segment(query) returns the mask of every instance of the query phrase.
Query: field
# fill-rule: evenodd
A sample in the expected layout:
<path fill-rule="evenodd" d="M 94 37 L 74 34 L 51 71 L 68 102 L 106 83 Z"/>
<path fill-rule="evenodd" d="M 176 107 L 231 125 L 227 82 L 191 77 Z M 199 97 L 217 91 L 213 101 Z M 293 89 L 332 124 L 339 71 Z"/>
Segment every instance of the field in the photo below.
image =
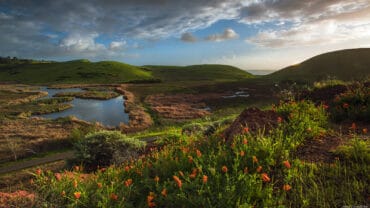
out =
<path fill-rule="evenodd" d="M 80 67 L 89 72 L 97 72 L 104 62 L 93 63 L 81 60 L 76 62 L 50 63 L 27 63 L 24 67 L 18 66 L 0 72 L 7 75 L 1 78 L 10 83 L 0 85 L 0 180 L 0 202 L 6 207 L 231 207 L 322 207 L 367 206 L 370 202 L 369 176 L 370 166 L 369 132 L 370 126 L 370 85 L 368 80 L 356 81 L 314 78 L 304 82 L 290 81 L 297 75 L 293 73 L 283 80 L 272 75 L 255 77 L 236 68 L 222 65 L 170 66 L 149 66 L 137 67 L 118 64 L 109 73 L 121 73 L 112 77 L 104 75 L 83 77 L 74 72 Z M 129 113 L 130 124 L 110 128 L 82 121 L 72 117 L 52 120 L 32 117 L 35 115 L 62 110 L 70 106 L 64 102 L 75 97 L 83 98 L 108 99 L 120 95 L 126 97 L 125 108 Z M 41 99 L 45 95 L 35 84 L 48 84 L 57 88 L 80 87 L 87 90 L 82 93 L 66 93 L 53 98 Z M 65 80 L 58 80 L 58 72 L 50 76 L 51 82 L 35 76 L 26 77 L 27 73 L 44 73 L 47 68 L 57 70 L 71 67 L 71 77 Z M 34 163 L 35 167 L 25 170 L 16 170 L 17 177 L 12 178 L 9 170 Z M 48 158 L 58 157 L 66 154 L 70 159 L 66 161 L 57 160 L 42 164 L 37 163 Z M 125 75 L 118 71 L 128 67 Z M 52 64 L 43 69 L 42 64 Z M 13 82 L 28 83 L 33 85 L 18 84 Z M 21 71 L 12 75 L 13 71 Z"/>

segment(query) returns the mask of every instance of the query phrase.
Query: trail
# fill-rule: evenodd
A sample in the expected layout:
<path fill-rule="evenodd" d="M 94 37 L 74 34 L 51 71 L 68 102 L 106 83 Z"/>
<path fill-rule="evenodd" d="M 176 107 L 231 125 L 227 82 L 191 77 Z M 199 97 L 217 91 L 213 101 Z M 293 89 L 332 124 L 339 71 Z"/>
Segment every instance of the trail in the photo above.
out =
<path fill-rule="evenodd" d="M 46 156 L 41 158 L 37 158 L 25 161 L 17 162 L 14 164 L 8 166 L 0 167 L 0 174 L 2 174 L 20 170 L 36 166 L 61 160 L 70 159 L 74 157 L 74 152 L 72 151 L 68 151 L 66 152 L 58 153 Z"/>

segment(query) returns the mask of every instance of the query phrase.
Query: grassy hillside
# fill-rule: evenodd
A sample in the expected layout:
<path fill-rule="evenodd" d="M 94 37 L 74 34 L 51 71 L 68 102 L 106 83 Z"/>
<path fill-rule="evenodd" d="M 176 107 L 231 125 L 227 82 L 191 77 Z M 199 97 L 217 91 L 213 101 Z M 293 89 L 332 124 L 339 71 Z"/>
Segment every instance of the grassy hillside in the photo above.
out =
<path fill-rule="evenodd" d="M 210 81 L 208 80 L 217 81 L 232 81 L 244 79 L 253 77 L 253 75 L 247 72 L 235 67 L 226 65 L 193 65 L 189 66 L 144 66 L 153 72 L 153 76 L 160 79 L 164 81 Z"/>
<path fill-rule="evenodd" d="M 119 83 L 136 80 L 152 79 L 151 72 L 142 69 L 138 67 L 118 62 L 111 61 L 93 62 L 86 60 L 74 60 L 76 61 L 45 63 L 35 63 L 13 64 L 0 64 L 0 81 L 7 82 L 14 82 L 38 84 L 57 83 Z"/>
<path fill-rule="evenodd" d="M 297 65 L 290 66 L 271 74 L 265 77 L 277 80 L 291 80 L 312 81 L 316 81 L 326 79 L 329 77 L 333 77 L 337 79 L 344 80 L 365 79 L 370 77 L 370 48 L 364 48 L 360 49 L 353 49 L 337 51 L 327 53 L 316 56 L 305 61 Z"/>

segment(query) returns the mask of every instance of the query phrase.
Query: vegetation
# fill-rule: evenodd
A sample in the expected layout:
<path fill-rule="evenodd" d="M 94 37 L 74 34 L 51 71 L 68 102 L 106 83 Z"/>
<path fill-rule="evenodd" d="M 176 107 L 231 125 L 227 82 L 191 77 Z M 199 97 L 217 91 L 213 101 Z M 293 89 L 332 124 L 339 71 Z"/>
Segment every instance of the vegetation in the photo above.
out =
<path fill-rule="evenodd" d="M 153 72 L 153 76 L 162 80 L 166 82 L 179 81 L 231 81 L 242 80 L 247 78 L 251 78 L 254 76 L 247 72 L 232 66 L 224 65 L 192 65 L 190 66 L 183 66 L 185 67 L 177 66 L 145 66 L 145 68 Z"/>
<path fill-rule="evenodd" d="M 122 134 L 117 131 L 101 131 L 93 133 L 87 134 L 83 139 L 79 139 L 75 144 L 76 156 L 75 162 L 80 163 L 84 165 L 90 169 L 95 169 L 100 166 L 103 167 L 112 164 L 119 164 L 127 160 L 137 157 L 137 150 L 144 148 L 145 143 Z"/>
<path fill-rule="evenodd" d="M 79 92 L 64 92 L 58 93 L 53 96 L 58 97 L 73 97 L 85 99 L 91 99 L 106 100 L 120 96 L 118 95 L 120 94 L 112 91 L 95 91 L 87 90 L 89 91 Z"/>
<path fill-rule="evenodd" d="M 152 79 L 151 73 L 135 66 L 113 61 L 91 62 L 87 60 L 76 60 L 74 61 L 62 62 L 40 63 L 18 64 L 14 63 L 6 64 L 0 64 L 0 81 L 17 82 L 33 84 L 37 84 L 76 83 L 80 84 L 85 83 L 106 83 L 110 84 L 115 83 L 122 83 L 130 81 Z"/>
<path fill-rule="evenodd" d="M 311 83 L 326 79 L 329 77 L 347 81 L 356 80 L 363 80 L 369 78 L 370 53 L 370 49 L 366 48 L 361 49 L 351 49 L 331 52 L 319 55 L 305 61 L 299 64 L 287 67 L 283 69 L 266 76 L 266 78 L 277 80 L 297 80 L 309 82 Z"/>
<path fill-rule="evenodd" d="M 223 127 L 217 128 L 215 133 L 209 136 L 198 135 L 194 136 L 184 134 L 160 150 L 155 148 L 145 157 L 134 160 L 130 160 L 119 166 L 112 166 L 87 175 L 79 171 L 71 173 L 56 173 L 39 171 L 35 174 L 37 189 L 42 197 L 41 201 L 49 206 L 96 207 L 260 207 L 334 207 L 357 204 L 366 204 L 369 191 L 368 185 L 370 181 L 369 175 L 370 165 L 368 158 L 369 146 L 355 140 L 337 152 L 338 158 L 334 163 L 306 163 L 300 160 L 295 153 L 296 149 L 306 140 L 325 134 L 327 118 L 324 105 L 316 107 L 310 102 L 303 101 L 296 103 L 292 102 L 282 103 L 276 107 L 276 111 L 282 116 L 278 118 L 278 127 L 274 129 L 268 134 L 250 132 L 246 127 L 243 133 L 227 144 L 223 139 L 222 132 Z"/>

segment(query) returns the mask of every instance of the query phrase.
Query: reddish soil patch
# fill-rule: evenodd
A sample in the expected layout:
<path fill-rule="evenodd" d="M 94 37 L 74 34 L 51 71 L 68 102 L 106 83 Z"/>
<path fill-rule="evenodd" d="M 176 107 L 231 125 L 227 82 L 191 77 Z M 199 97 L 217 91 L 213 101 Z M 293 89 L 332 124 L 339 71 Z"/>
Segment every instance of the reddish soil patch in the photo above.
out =
<path fill-rule="evenodd" d="M 303 144 L 299 147 L 298 148 L 296 153 L 299 158 L 305 161 L 310 162 L 325 162 L 330 163 L 334 161 L 335 157 L 335 155 L 331 152 L 334 150 L 340 145 L 343 143 L 343 139 L 336 135 L 323 135 L 325 136 L 321 136 L 311 139 L 306 139 Z"/>
<path fill-rule="evenodd" d="M 153 111 L 157 113 L 162 117 L 168 119 L 182 119 L 180 120 L 189 119 L 200 118 L 210 114 L 210 112 L 205 109 L 207 106 L 205 102 L 206 100 L 219 98 L 225 95 L 221 93 L 204 93 L 202 94 L 182 94 L 168 95 L 160 94 L 152 95 L 148 96 L 145 100 L 146 103 L 149 103 Z"/>
<path fill-rule="evenodd" d="M 244 133 L 244 128 L 247 127 L 249 128 L 249 131 L 254 132 L 258 130 L 259 129 L 265 129 L 266 132 L 277 126 L 278 114 L 275 112 L 271 110 L 265 111 L 261 111 L 260 109 L 256 108 L 248 108 L 242 112 L 230 126 L 231 127 L 227 128 L 224 132 L 224 135 L 227 140 L 231 140 L 235 135 L 239 135 Z"/>
<path fill-rule="evenodd" d="M 116 88 L 116 91 L 124 96 L 125 100 L 124 107 L 125 105 L 125 111 L 129 113 L 129 123 L 128 125 L 124 124 L 120 125 L 120 128 L 123 132 L 128 133 L 136 132 L 142 130 L 143 130 L 151 126 L 153 123 L 152 119 L 149 114 L 145 112 L 145 108 L 141 106 L 137 100 L 135 98 L 134 94 L 129 91 L 126 89 L 127 85 L 120 85 L 122 86 Z"/>
<path fill-rule="evenodd" d="M 88 126 L 88 123 L 75 119 L 69 121 L 57 122 L 50 121 L 42 118 L 27 118 L 29 119 L 5 120 L 0 121 L 0 162 L 4 162 L 14 160 L 16 155 L 18 159 L 38 153 L 47 151 L 56 150 L 69 145 L 69 136 L 72 129 L 81 127 L 82 126 Z"/>

